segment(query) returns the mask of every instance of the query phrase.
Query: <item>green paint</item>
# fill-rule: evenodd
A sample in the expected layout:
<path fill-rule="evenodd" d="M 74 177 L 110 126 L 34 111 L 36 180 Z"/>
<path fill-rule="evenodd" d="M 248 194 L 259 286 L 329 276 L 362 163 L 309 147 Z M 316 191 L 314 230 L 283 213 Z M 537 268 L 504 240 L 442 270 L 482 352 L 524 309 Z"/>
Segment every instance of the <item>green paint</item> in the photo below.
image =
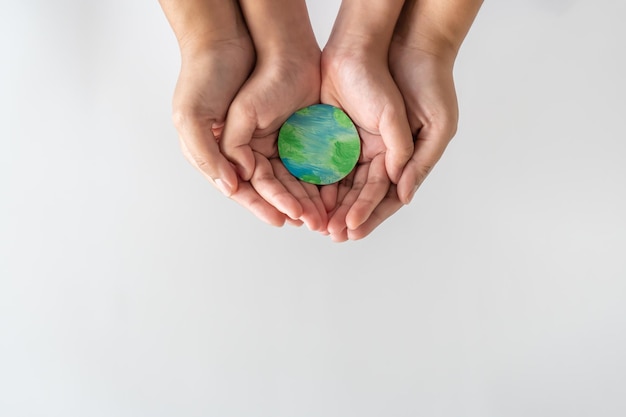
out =
<path fill-rule="evenodd" d="M 339 181 L 352 171 L 357 162 L 360 155 L 360 140 L 356 128 L 350 119 L 341 109 L 322 104 L 310 106 L 295 113 L 289 118 L 281 128 L 278 140 L 278 148 L 280 156 L 287 169 L 295 176 L 304 181 L 316 184 L 329 184 Z"/>

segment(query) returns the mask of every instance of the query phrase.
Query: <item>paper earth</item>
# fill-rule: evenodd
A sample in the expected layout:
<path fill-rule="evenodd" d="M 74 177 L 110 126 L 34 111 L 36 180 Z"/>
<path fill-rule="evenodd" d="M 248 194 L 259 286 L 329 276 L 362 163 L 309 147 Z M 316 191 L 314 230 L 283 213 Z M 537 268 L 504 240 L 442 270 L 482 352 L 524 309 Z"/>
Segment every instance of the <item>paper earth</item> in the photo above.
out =
<path fill-rule="evenodd" d="M 339 181 L 345 177 L 352 171 L 359 159 L 361 148 L 360 139 L 355 126 L 348 116 L 340 109 L 326 104 L 316 104 L 297 111 L 284 123 L 279 132 L 278 139 L 278 150 L 280 158 L 289 172 L 297 178 L 303 181 L 319 185 L 331 184 Z"/>

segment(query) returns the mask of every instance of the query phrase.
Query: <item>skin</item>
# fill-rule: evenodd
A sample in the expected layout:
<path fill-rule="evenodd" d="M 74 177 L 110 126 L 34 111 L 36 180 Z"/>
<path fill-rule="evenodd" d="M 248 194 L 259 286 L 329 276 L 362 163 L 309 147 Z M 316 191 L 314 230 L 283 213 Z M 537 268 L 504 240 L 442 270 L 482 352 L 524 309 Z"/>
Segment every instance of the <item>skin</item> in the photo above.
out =
<path fill-rule="evenodd" d="M 173 100 L 173 120 L 179 134 L 181 149 L 187 160 L 223 193 L 245 207 L 264 222 L 279 227 L 287 223 L 298 225 L 305 223 L 313 230 L 325 229 L 326 217 L 317 188 L 298 183 L 276 164 L 277 153 L 272 143 L 272 136 L 280 125 L 282 117 L 286 118 L 301 105 L 317 102 L 319 93 L 319 48 L 315 47 L 306 71 L 293 65 L 294 59 L 280 61 L 273 56 L 284 56 L 277 48 L 272 56 L 265 53 L 257 57 L 255 47 L 238 2 L 225 0 L 161 0 L 160 3 L 176 35 L 181 53 L 181 69 Z M 233 120 L 237 120 L 237 112 L 255 112 L 255 107 L 268 108 L 267 103 L 281 98 L 290 87 L 285 85 L 282 92 L 276 96 L 265 95 L 288 74 L 299 74 L 291 80 L 292 84 L 308 85 L 311 89 L 300 94 L 284 109 L 278 109 L 278 114 L 263 114 L 259 124 L 267 123 L 267 128 L 254 129 L 255 138 L 249 137 L 257 170 L 252 167 L 247 173 L 237 169 L 220 148 L 226 137 L 227 114 L 236 97 Z M 230 131 L 237 132 L 230 122 Z"/>
<path fill-rule="evenodd" d="M 414 152 L 413 140 L 402 95 L 392 77 L 388 63 L 389 45 L 404 2 L 393 0 L 343 0 L 341 7 L 328 43 L 322 55 L 322 102 L 343 108 L 353 120 L 362 139 L 362 155 L 354 171 L 339 184 L 323 187 L 322 196 L 330 215 L 327 231 L 335 241 L 344 241 L 348 231 L 356 229 L 368 219 L 374 210 L 381 202 L 390 186 L 400 180 L 403 169 Z"/>
<path fill-rule="evenodd" d="M 438 160 L 456 131 L 458 113 L 452 71 L 456 54 L 481 4 L 479 0 L 344 0 L 327 46 L 321 56 L 313 35 L 304 0 L 160 0 L 161 4 L 179 42 L 182 66 L 174 97 L 174 122 L 178 130 L 183 152 L 189 161 L 225 194 L 244 206 L 265 222 L 279 227 L 286 222 L 297 225 L 304 223 L 310 228 L 330 235 L 336 242 L 365 237 L 404 204 L 408 204 L 419 186 Z M 341 183 L 320 188 L 298 181 L 279 162 L 276 144 L 278 128 L 294 111 L 318 102 L 324 102 L 343 108 L 355 122 L 363 141 L 362 155 L 356 169 Z"/>
<path fill-rule="evenodd" d="M 442 155 L 456 132 L 458 120 L 458 106 L 453 77 L 453 67 L 460 47 L 481 5 L 482 0 L 407 0 L 397 24 L 389 51 L 390 70 L 405 102 L 411 130 L 415 140 L 415 149 L 403 172 L 397 187 L 390 185 L 379 203 L 366 220 L 356 228 L 350 228 L 348 224 L 341 232 L 332 236 L 334 240 L 360 239 L 370 234 L 373 230 L 410 200 Z"/>
<path fill-rule="evenodd" d="M 255 60 L 255 54 L 253 45 L 236 0 L 160 0 L 161 5 L 176 36 L 181 54 L 181 68 L 173 99 L 173 121 L 178 131 L 183 151 L 191 163 L 228 196 L 237 191 L 238 183 L 236 172 L 224 156 L 220 153 L 217 141 L 225 120 L 226 112 L 236 93 L 243 84 L 252 70 Z"/>
<path fill-rule="evenodd" d="M 286 170 L 280 161 L 277 148 L 278 130 L 291 114 L 300 109 L 319 102 L 320 80 L 320 51 L 312 30 L 305 2 L 301 0 L 239 0 L 257 52 L 257 60 L 255 68 L 230 105 L 220 145 L 221 152 L 234 164 L 239 175 L 244 181 L 248 181 L 265 201 L 290 218 L 302 220 L 311 230 L 325 231 L 327 222 L 327 214 L 316 186 L 299 181 Z"/>

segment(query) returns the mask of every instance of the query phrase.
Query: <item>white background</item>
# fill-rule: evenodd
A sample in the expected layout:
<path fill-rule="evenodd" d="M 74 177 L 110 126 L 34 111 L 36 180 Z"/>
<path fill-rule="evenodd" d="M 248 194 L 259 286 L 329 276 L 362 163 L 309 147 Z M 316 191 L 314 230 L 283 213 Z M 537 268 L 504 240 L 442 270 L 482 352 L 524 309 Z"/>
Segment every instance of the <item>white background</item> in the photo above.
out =
<path fill-rule="evenodd" d="M 2 1 L 0 16 L 0 413 L 1 417 L 44 416 L 376 417 L 381 416 L 509 417 L 546 416 L 626 416 L 626 142 L 623 128 L 626 90 L 624 50 L 626 1 L 500 0 L 485 4 L 459 56 L 456 69 L 461 115 L 459 134 L 414 201 L 363 241 L 339 244 L 304 229 L 268 227 L 211 187 L 181 156 L 170 117 L 170 101 L 180 62 L 175 39 L 156 1 Z M 310 13 L 321 44 L 327 39 L 339 1 L 310 0 Z"/>

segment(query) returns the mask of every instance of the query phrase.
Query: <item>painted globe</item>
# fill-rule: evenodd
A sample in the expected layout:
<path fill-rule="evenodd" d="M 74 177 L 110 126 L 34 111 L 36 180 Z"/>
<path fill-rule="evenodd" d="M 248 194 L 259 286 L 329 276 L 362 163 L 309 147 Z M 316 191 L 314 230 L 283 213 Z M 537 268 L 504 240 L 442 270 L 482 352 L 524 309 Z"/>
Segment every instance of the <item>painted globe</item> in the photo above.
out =
<path fill-rule="evenodd" d="M 293 114 L 281 127 L 278 138 L 278 149 L 281 160 L 290 173 L 300 180 L 319 185 L 331 184 L 339 181 L 349 174 L 355 166 L 359 158 L 361 149 L 360 139 L 355 126 L 348 116 L 340 109 L 326 104 L 317 104 L 302 109 Z"/>

